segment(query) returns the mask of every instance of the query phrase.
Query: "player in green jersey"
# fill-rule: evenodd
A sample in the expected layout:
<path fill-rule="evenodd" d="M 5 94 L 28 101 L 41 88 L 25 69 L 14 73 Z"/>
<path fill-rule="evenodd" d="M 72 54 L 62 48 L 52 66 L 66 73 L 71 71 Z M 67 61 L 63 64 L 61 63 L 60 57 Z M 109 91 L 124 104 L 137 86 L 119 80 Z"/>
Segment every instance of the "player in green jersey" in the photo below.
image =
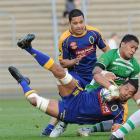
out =
<path fill-rule="evenodd" d="M 89 86 L 88 84 L 86 88 L 88 90 L 92 90 L 98 87 L 99 84 L 105 86 L 106 88 L 112 78 L 118 86 L 122 84 L 126 79 L 135 79 L 138 83 L 138 76 L 140 69 L 139 63 L 137 61 L 133 56 L 137 50 L 138 49 L 139 41 L 137 37 L 133 35 L 128 34 L 123 37 L 123 38 L 118 49 L 114 49 L 107 52 L 102 55 L 101 56 L 95 66 L 94 71 L 93 69 L 93 74 L 100 73 L 101 73 L 100 77 L 102 77 L 102 74 L 107 76 L 105 77 L 107 77 L 105 81 L 104 78 L 103 77 L 100 81 L 98 77 L 96 77 L 94 82 L 94 79 Z M 99 124 L 97 124 L 91 128 L 82 128 L 78 130 L 78 134 L 83 136 L 87 136 L 91 134 L 93 132 L 99 132 L 110 131 L 112 126 L 112 121 L 108 121 L 110 122 L 103 122 Z M 127 115 L 128 109 L 126 109 L 126 117 Z M 117 126 L 116 126 L 112 128 L 115 129 L 116 129 Z M 115 91 L 115 87 L 110 87 L 113 88 L 114 88 Z M 109 81 L 107 82 L 106 82 L 107 79 Z M 127 108 L 126 104 L 125 107 Z"/>

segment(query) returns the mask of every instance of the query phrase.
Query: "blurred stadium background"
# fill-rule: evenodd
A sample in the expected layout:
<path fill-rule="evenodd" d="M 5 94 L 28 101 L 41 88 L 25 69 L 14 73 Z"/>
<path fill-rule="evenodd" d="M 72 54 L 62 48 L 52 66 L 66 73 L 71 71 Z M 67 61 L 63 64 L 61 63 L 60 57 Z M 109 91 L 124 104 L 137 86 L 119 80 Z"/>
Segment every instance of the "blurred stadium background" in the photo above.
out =
<path fill-rule="evenodd" d="M 39 91 L 39 93 L 57 93 L 55 81 L 50 73 L 44 70 L 36 64 L 32 57 L 25 52 L 16 47 L 16 43 L 17 39 L 24 35 L 28 33 L 36 33 L 36 39 L 33 43 L 34 47 L 44 52 L 46 52 L 54 58 L 57 59 L 57 43 L 59 35 L 68 27 L 59 24 L 65 7 L 65 0 L 17 0 L 0 0 L 0 98 L 15 97 L 20 97 L 19 92 L 19 87 L 10 75 L 7 70 L 8 66 L 13 65 L 17 67 L 31 79 L 33 88 Z M 128 33 L 132 33 L 136 35 L 140 38 L 140 0 L 81 0 L 81 4 L 79 6 L 80 10 L 81 8 L 85 14 L 87 24 L 92 25 L 99 28 L 102 32 L 105 39 L 109 38 L 110 34 L 114 32 L 118 34 L 120 39 L 124 34 Z M 140 48 L 136 55 L 136 57 L 140 63 Z"/>

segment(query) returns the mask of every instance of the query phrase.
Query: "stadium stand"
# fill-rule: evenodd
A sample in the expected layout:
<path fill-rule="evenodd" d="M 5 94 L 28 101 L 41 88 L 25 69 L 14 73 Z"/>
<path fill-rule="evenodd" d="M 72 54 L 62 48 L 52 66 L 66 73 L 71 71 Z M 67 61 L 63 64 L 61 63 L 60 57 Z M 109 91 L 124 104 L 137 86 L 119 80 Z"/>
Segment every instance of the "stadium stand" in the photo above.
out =
<path fill-rule="evenodd" d="M 7 70 L 8 66 L 10 65 L 14 65 L 20 68 L 26 73 L 31 77 L 33 85 L 37 90 L 46 91 L 48 86 L 50 90 L 54 89 L 54 79 L 50 78 L 48 77 L 50 77 L 49 73 L 42 69 L 35 63 L 31 56 L 27 55 L 26 56 L 26 52 L 24 52 L 15 46 L 16 47 L 13 47 L 12 42 L 12 31 L 11 33 L 12 27 L 11 18 L 8 16 L 11 15 L 15 17 L 16 33 L 16 40 L 24 35 L 28 33 L 35 33 L 37 37 L 33 44 L 35 46 L 42 51 L 49 53 L 53 58 L 55 54 L 54 52 L 53 41 L 52 20 L 51 4 L 50 1 L 39 0 L 35 0 L 27 1 L 29 0 L 20 1 L 16 0 L 6 1 L 2 0 L 0 3 L 0 9 L 1 9 L 0 13 L 2 13 L 0 17 L 0 93 L 17 93 L 16 88 L 17 88 L 15 83 L 11 78 Z M 9 13 L 5 16 L 2 16 L 6 13 Z M 50 91 L 48 90 L 47 90 L 48 93 Z M 49 83 L 48 81 L 49 78 Z"/>
<path fill-rule="evenodd" d="M 17 93 L 17 86 L 9 74 L 7 70 L 9 65 L 14 65 L 18 67 L 22 71 L 32 79 L 32 87 L 33 87 L 43 93 L 52 93 L 56 92 L 55 81 L 49 73 L 39 67 L 30 55 L 26 55 L 26 53 L 15 46 L 14 48 L 12 40 L 13 39 L 12 28 L 12 17 L 16 18 L 15 19 L 15 26 L 16 30 L 15 34 L 16 40 L 27 33 L 36 33 L 37 39 L 32 43 L 36 48 L 48 53 L 53 57 L 55 57 L 55 51 L 53 39 L 52 14 L 51 1 L 45 0 L 23 0 L 25 1 L 11 0 L 9 1 L 1 0 L 0 5 L 0 94 L 11 93 Z M 95 26 L 102 30 L 103 35 L 107 39 L 112 32 L 117 32 L 120 36 L 120 38 L 125 34 L 131 29 L 132 33 L 136 34 L 136 35 L 140 36 L 140 24 L 139 26 L 140 18 L 140 0 L 123 0 L 125 1 L 119 0 L 95 0 L 93 1 L 87 1 L 87 23 Z M 56 1 L 58 22 L 60 21 L 64 8 L 64 4 L 65 0 Z M 59 33 L 65 30 L 67 27 L 62 26 L 58 24 Z M 131 27 L 128 27 L 128 16 L 132 19 Z M 140 50 L 139 50 L 136 57 L 140 60 L 140 55 L 139 57 Z"/>

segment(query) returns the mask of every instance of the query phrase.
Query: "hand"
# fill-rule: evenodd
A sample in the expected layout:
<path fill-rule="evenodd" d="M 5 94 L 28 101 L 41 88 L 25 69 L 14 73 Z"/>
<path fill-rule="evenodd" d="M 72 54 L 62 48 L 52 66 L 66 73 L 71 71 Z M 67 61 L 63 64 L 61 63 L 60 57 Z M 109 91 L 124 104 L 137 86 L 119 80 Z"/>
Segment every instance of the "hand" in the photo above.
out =
<path fill-rule="evenodd" d="M 104 75 L 106 79 L 107 78 L 110 82 L 110 79 L 112 81 L 113 79 L 113 81 L 118 78 L 116 76 L 115 74 L 111 72 L 108 72 Z"/>
<path fill-rule="evenodd" d="M 112 97 L 119 97 L 119 90 L 117 86 L 113 85 L 112 85 L 108 88 Z"/>
<path fill-rule="evenodd" d="M 79 64 L 79 60 L 80 59 L 76 58 L 74 60 L 75 65 L 78 65 Z"/>
<path fill-rule="evenodd" d="M 80 60 L 82 59 L 82 57 L 78 57 L 74 59 L 75 64 L 78 65 Z"/>

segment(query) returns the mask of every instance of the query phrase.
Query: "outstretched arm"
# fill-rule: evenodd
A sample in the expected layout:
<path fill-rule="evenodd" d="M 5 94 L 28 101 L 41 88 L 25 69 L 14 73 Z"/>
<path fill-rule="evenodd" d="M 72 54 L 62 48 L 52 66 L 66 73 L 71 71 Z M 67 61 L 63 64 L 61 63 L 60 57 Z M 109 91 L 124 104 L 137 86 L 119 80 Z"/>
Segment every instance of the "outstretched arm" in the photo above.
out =
<path fill-rule="evenodd" d="M 93 71 L 93 76 L 96 82 L 103 86 L 104 87 L 108 89 L 109 89 L 110 85 L 111 87 L 111 82 L 109 81 L 114 81 L 116 78 L 115 74 L 114 74 L 111 72 L 104 71 L 103 69 L 98 66 L 96 66 Z"/>
<path fill-rule="evenodd" d="M 98 66 L 96 66 L 93 71 L 93 74 L 94 80 L 102 86 L 109 90 L 109 94 L 107 98 L 106 96 L 107 101 L 113 100 L 118 98 L 119 96 L 119 90 L 117 85 L 116 87 L 116 83 L 115 85 L 114 81 L 116 78 L 115 74 L 114 74 L 111 72 L 105 71 L 101 68 Z"/>

